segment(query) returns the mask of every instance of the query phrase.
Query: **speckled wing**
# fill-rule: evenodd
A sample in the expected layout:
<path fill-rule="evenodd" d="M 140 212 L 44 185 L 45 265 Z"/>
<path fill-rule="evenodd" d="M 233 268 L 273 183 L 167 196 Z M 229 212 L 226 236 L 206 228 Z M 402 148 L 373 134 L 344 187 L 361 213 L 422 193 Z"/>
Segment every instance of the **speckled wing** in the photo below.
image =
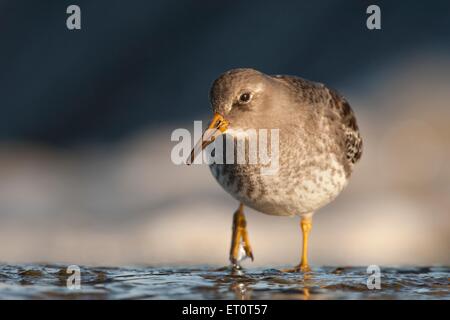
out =
<path fill-rule="evenodd" d="M 350 166 L 354 165 L 361 158 L 363 146 L 362 140 L 354 113 L 346 99 L 334 90 L 326 87 L 325 85 L 294 76 L 278 75 L 273 75 L 274 78 L 287 84 L 293 89 L 300 100 L 307 101 L 312 104 L 323 105 L 336 116 L 341 124 L 344 135 L 345 145 L 345 152 L 347 161 Z"/>
<path fill-rule="evenodd" d="M 334 110 L 339 115 L 345 136 L 346 157 L 350 164 L 353 165 L 360 159 L 362 154 L 363 144 L 362 140 L 354 113 L 346 99 L 339 94 L 335 91 L 331 89 L 325 87 L 325 88 L 329 95 L 329 107 Z"/>

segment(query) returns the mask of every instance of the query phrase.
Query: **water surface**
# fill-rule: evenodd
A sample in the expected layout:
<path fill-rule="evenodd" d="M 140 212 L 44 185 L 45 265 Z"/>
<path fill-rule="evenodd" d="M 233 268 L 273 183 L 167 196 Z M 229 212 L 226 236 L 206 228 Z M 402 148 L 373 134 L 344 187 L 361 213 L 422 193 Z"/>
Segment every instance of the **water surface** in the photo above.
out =
<path fill-rule="evenodd" d="M 255 268 L 237 271 L 226 268 L 217 268 L 205 266 L 183 268 L 175 267 L 80 267 L 80 289 L 68 289 L 67 284 L 68 277 L 67 266 L 38 264 L 29 264 L 25 265 L 0 265 L 0 299 L 445 299 L 450 300 L 449 283 L 450 267 L 389 267 L 381 268 L 381 290 L 368 290 L 367 281 L 369 275 L 364 267 L 317 267 L 309 274 L 284 273 L 276 269 Z"/>

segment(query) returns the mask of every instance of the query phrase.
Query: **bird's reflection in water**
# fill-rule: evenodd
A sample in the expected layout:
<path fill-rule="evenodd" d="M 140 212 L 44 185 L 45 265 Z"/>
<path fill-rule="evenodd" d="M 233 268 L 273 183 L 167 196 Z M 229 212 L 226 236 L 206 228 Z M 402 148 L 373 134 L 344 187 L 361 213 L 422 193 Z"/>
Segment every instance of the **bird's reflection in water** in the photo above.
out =
<path fill-rule="evenodd" d="M 313 280 L 312 274 L 308 272 L 309 273 L 305 273 L 301 274 L 302 278 L 303 286 L 304 287 L 300 288 L 300 294 L 301 294 L 303 299 L 305 300 L 309 300 L 310 298 L 310 290 L 309 288 L 311 284 L 312 278 Z"/>
<path fill-rule="evenodd" d="M 308 300 L 310 299 L 310 295 L 309 288 L 306 287 L 302 289 L 304 298 L 304 300 Z"/>
<path fill-rule="evenodd" d="M 265 283 L 269 286 L 273 285 L 280 286 L 289 285 L 285 290 L 279 287 L 279 292 L 273 297 L 296 299 L 310 300 L 311 296 L 310 288 L 314 287 L 314 283 L 315 281 L 313 273 L 298 273 L 289 275 L 285 273 L 275 270 L 271 270 L 266 273 L 256 275 L 251 273 L 247 273 L 243 268 L 231 268 L 225 277 L 217 280 L 222 285 L 226 282 L 230 290 L 238 300 L 248 300 L 254 298 L 253 292 L 255 287 L 262 287 Z"/>
<path fill-rule="evenodd" d="M 252 290 L 248 288 L 246 284 L 242 282 L 235 282 L 230 285 L 230 289 L 235 293 L 236 299 L 241 300 L 250 300 L 251 298 L 251 296 Z"/>
<path fill-rule="evenodd" d="M 246 278 L 244 271 L 240 268 L 232 268 L 231 273 L 230 273 L 233 279 L 233 280 L 230 284 L 230 289 L 234 292 L 236 299 L 241 300 L 247 300 L 251 299 L 252 289 L 248 286 L 248 282 L 249 278 Z M 242 280 L 244 279 L 248 280 L 246 281 Z"/>

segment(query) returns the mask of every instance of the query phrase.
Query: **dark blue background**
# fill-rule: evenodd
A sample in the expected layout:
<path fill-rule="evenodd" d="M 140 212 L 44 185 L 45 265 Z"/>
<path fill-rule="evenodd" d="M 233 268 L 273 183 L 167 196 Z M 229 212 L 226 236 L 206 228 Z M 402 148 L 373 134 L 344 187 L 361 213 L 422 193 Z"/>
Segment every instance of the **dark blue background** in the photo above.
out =
<path fill-rule="evenodd" d="M 30 141 L 60 146 L 71 146 L 83 143 L 114 142 L 140 129 L 164 125 L 197 118 L 209 111 L 208 94 L 210 83 L 222 72 L 234 67 L 252 67 L 268 73 L 295 74 L 337 87 L 345 83 L 358 84 L 365 74 L 388 64 L 391 59 L 398 59 L 410 51 L 428 47 L 448 53 L 450 42 L 450 2 L 446 1 L 255 1 L 215 1 L 209 0 L 181 1 L 152 1 L 144 0 L 122 1 L 101 0 L 89 1 L 33 1 L 11 0 L 0 2 L 0 140 Z M 369 4 L 380 4 L 382 11 L 382 31 L 369 31 L 366 27 L 366 9 Z M 82 12 L 82 31 L 69 31 L 66 27 L 66 9 L 69 4 L 79 4 Z"/>

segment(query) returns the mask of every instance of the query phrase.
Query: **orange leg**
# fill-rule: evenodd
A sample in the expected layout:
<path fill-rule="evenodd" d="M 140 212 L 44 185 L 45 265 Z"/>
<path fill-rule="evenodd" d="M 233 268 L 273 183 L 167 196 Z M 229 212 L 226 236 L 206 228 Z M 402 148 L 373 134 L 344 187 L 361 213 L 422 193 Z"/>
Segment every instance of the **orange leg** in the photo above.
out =
<path fill-rule="evenodd" d="M 232 240 L 231 244 L 230 255 L 230 262 L 234 265 L 238 265 L 241 259 L 242 261 L 242 256 L 240 251 L 242 246 L 245 253 L 245 256 L 249 257 L 253 260 L 253 255 L 248 236 L 248 233 L 246 227 L 246 221 L 245 216 L 243 212 L 243 204 L 241 203 L 238 208 L 233 217 Z"/>
<path fill-rule="evenodd" d="M 301 261 L 299 265 L 291 269 L 281 270 L 284 272 L 307 272 L 312 270 L 309 266 L 308 261 L 308 247 L 309 235 L 312 228 L 312 219 L 309 215 L 309 217 L 302 217 L 300 221 L 300 225 L 302 232 L 303 239 L 303 243 L 301 255 Z"/>
<path fill-rule="evenodd" d="M 308 263 L 308 245 L 309 235 L 312 228 L 312 219 L 310 218 L 303 219 L 302 217 L 301 222 L 300 221 L 303 237 L 303 241 L 302 256 L 301 261 L 299 267 L 300 271 L 306 272 L 311 270 Z"/>

